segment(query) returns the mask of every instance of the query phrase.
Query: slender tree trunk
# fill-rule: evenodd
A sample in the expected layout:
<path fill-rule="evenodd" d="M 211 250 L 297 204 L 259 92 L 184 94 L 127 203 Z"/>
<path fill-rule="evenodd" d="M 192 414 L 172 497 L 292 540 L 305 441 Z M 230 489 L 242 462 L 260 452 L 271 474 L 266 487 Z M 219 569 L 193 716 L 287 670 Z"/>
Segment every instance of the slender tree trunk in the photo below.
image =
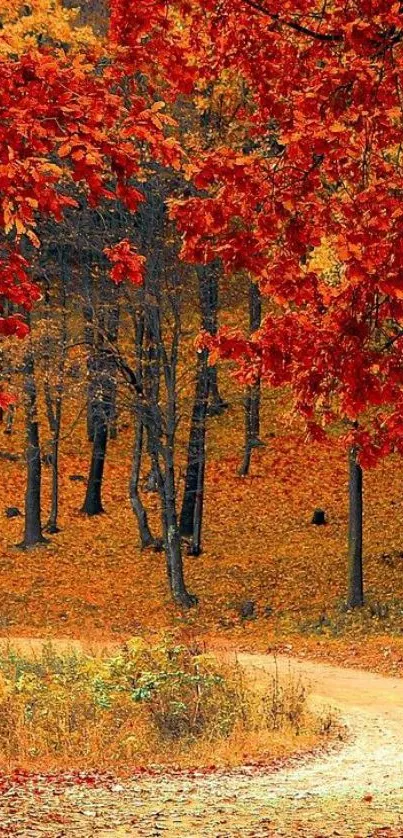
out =
<path fill-rule="evenodd" d="M 199 295 L 202 329 L 213 336 L 217 335 L 218 327 L 218 287 L 221 270 L 219 259 L 204 266 L 197 266 L 197 271 L 199 282 Z M 229 405 L 220 395 L 218 383 L 218 370 L 216 365 L 208 366 L 209 390 L 209 396 L 208 415 L 213 416 L 221 415 Z"/>
<path fill-rule="evenodd" d="M 46 531 L 54 534 L 59 532 L 58 522 L 59 500 L 59 446 L 61 423 L 61 398 L 57 399 L 55 411 L 55 421 L 52 441 L 51 456 L 52 479 L 51 498 L 51 508 L 48 522 L 46 526 Z"/>
<path fill-rule="evenodd" d="M 168 445 L 164 452 L 164 468 L 162 505 L 164 522 L 163 527 L 166 538 L 165 545 L 168 573 L 173 599 L 179 605 L 185 608 L 191 607 L 197 603 L 197 598 L 188 592 L 184 580 L 183 563 L 180 532 L 176 508 L 175 477 L 172 451 Z"/>
<path fill-rule="evenodd" d="M 200 556 L 204 498 L 206 420 L 208 415 L 221 413 L 228 405 L 219 396 L 217 384 L 217 369 L 208 366 L 208 351 L 203 351 L 198 357 L 195 397 L 192 413 L 188 447 L 188 458 L 185 482 L 185 487 L 180 518 L 180 529 L 182 537 L 191 538 L 189 553 L 195 556 Z M 199 287 L 199 294 L 202 328 L 212 334 L 217 334 L 218 283 L 219 263 L 215 262 L 205 267 L 198 267 Z M 215 389 L 210 405 L 211 388 Z"/>
<path fill-rule="evenodd" d="M 204 440 L 201 449 L 201 456 L 199 465 L 197 486 L 196 489 L 196 500 L 194 510 L 193 532 L 192 541 L 189 552 L 193 556 L 199 556 L 202 551 L 202 545 L 201 541 L 202 537 L 203 513 L 204 509 L 205 466 L 205 446 Z"/>
<path fill-rule="evenodd" d="M 143 449 L 144 426 L 141 418 L 137 417 L 136 422 L 131 477 L 130 479 L 129 490 L 130 499 L 133 511 L 137 519 L 141 542 L 141 547 L 144 549 L 155 543 L 148 523 L 147 513 L 139 493 L 139 484 L 141 464 Z"/>
<path fill-rule="evenodd" d="M 56 343 L 47 335 L 44 354 L 45 364 L 44 392 L 49 426 L 51 433 L 51 456 L 50 460 L 52 472 L 51 505 L 49 519 L 45 528 L 48 533 L 59 533 L 58 521 L 59 501 L 59 454 L 64 386 L 65 368 L 68 340 L 66 299 L 69 276 L 68 266 L 60 253 L 59 265 L 60 269 L 60 297 L 59 302 L 62 314 L 60 333 Z M 51 353 L 57 360 L 57 378 L 54 388 L 55 392 L 52 396 L 52 372 L 50 364 Z M 49 284 L 45 286 L 46 318 L 50 320 L 50 309 L 51 301 Z"/>
<path fill-rule="evenodd" d="M 208 367 L 208 368 L 210 403 L 207 411 L 209 416 L 220 416 L 228 409 L 228 402 L 223 399 L 219 390 L 218 379 L 218 368 L 216 364 Z"/>
<path fill-rule="evenodd" d="M 87 369 L 87 377 L 88 381 L 87 388 L 87 435 L 89 443 L 94 441 L 94 403 L 95 399 L 94 366 L 94 345 L 95 341 L 94 326 L 94 309 L 92 297 L 92 286 L 91 271 L 89 266 L 85 264 L 82 267 L 83 272 L 82 276 L 83 288 L 83 301 L 82 310 L 84 322 L 84 341 L 88 348 Z"/>
<path fill-rule="evenodd" d="M 183 537 L 193 539 L 189 552 L 193 555 L 199 555 L 201 548 L 201 528 L 203 507 L 204 489 L 205 457 L 206 420 L 209 389 L 208 362 L 208 353 L 204 351 L 198 356 L 198 364 L 195 396 L 191 420 L 188 448 L 188 458 L 185 482 L 185 487 L 180 518 L 180 532 Z"/>
<path fill-rule="evenodd" d="M 363 558 L 362 554 L 363 542 L 363 478 L 362 469 L 357 459 L 357 450 L 353 447 L 349 453 L 349 523 L 348 546 L 348 591 L 347 604 L 349 608 L 361 607 L 364 603 L 363 584 Z"/>
<path fill-rule="evenodd" d="M 108 406 L 108 414 L 109 436 L 114 441 L 117 437 L 117 386 L 116 367 L 114 359 L 113 351 L 108 353 L 106 378 L 106 387 Z M 113 301 L 107 314 L 107 322 L 106 331 L 108 348 L 116 346 L 118 339 L 120 319 L 120 309 L 118 304 Z M 111 284 L 109 279 L 106 281 Z"/>
<path fill-rule="evenodd" d="M 35 371 L 33 351 L 31 350 L 26 354 L 24 363 L 25 369 L 24 395 L 25 409 L 27 480 L 25 498 L 25 522 L 24 539 L 21 546 L 26 548 L 47 542 L 42 533 L 41 512 L 41 457 L 39 431 L 37 416 L 37 394 L 35 378 Z"/>
<path fill-rule="evenodd" d="M 150 457 L 159 492 L 167 571 L 172 596 L 175 602 L 182 607 L 191 607 L 197 600 L 187 590 L 185 586 L 179 526 L 176 503 L 176 487 L 174 463 L 175 439 L 177 423 L 177 382 L 176 378 L 181 334 L 181 274 L 176 262 L 172 263 L 176 256 L 166 244 L 165 233 L 163 185 L 158 177 L 145 186 L 146 199 L 139 209 L 139 224 L 142 234 L 142 244 L 147 256 L 144 287 L 145 362 L 142 399 L 143 421 L 147 431 Z M 166 315 L 167 330 L 162 328 L 162 319 Z"/>
<path fill-rule="evenodd" d="M 154 336 L 149 321 L 145 331 L 146 344 L 145 363 L 143 366 L 143 377 L 144 387 L 149 404 L 157 404 L 159 399 L 160 387 L 161 365 L 161 351 L 159 343 L 161 339 L 158 326 L 156 333 L 158 339 Z M 156 463 L 156 440 L 149 427 L 147 430 L 147 451 L 150 461 L 150 470 L 147 476 L 145 484 L 145 491 L 153 493 L 158 491 L 158 476 L 155 463 Z"/>
<path fill-rule="evenodd" d="M 8 435 L 12 434 L 15 415 L 15 404 L 11 404 L 5 409 L 0 408 L 0 423 L 5 423 L 4 434 Z M 1 378 L 3 382 L 9 383 L 11 379 L 11 367 L 6 353 L 2 350 L 0 357 L 1 371 Z M 7 306 L 3 306 L 5 315 L 12 313 L 14 308 L 9 300 Z"/>
<path fill-rule="evenodd" d="M 92 452 L 90 470 L 85 500 L 82 510 L 84 514 L 91 516 L 102 514 L 104 511 L 102 503 L 102 486 L 107 446 L 108 434 L 108 429 L 107 420 L 103 403 L 99 403 L 95 408 L 94 423 L 94 440 L 92 446 Z"/>
<path fill-rule="evenodd" d="M 116 306 L 115 317 L 116 324 L 114 328 L 106 322 L 110 302 L 103 307 L 99 304 L 96 310 L 97 314 L 96 329 L 92 334 L 92 350 L 88 360 L 90 372 L 90 381 L 88 395 L 90 407 L 88 415 L 92 421 L 88 423 L 88 428 L 93 436 L 91 463 L 86 495 L 82 510 L 84 514 L 92 516 L 103 513 L 102 496 L 102 486 L 111 412 L 111 382 L 116 373 L 113 353 L 108 345 L 108 328 L 115 329 L 117 338 L 118 310 Z"/>
<path fill-rule="evenodd" d="M 59 450 L 59 443 L 58 439 L 54 439 L 52 447 L 52 479 L 51 502 L 51 506 L 49 520 L 46 527 L 46 531 L 54 534 L 59 532 L 58 521 L 59 499 L 59 470 L 58 466 Z"/>
<path fill-rule="evenodd" d="M 252 385 L 247 387 L 244 404 L 245 430 L 244 457 L 238 473 L 242 476 L 246 476 L 249 472 L 252 453 L 253 449 L 262 445 L 260 438 L 260 406 L 261 392 L 260 379 Z M 259 287 L 256 283 L 251 281 L 249 287 L 249 331 L 251 335 L 255 331 L 261 326 L 261 296 Z"/>

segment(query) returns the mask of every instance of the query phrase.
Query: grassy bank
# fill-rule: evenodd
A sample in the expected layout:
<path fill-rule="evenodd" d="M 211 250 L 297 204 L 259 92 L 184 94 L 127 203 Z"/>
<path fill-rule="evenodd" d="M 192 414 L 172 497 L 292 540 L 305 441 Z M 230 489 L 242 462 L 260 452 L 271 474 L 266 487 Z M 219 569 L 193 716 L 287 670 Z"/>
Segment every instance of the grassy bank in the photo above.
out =
<path fill-rule="evenodd" d="M 237 663 L 224 663 L 199 648 L 179 643 L 172 637 L 165 637 L 151 644 L 140 638 L 131 639 L 113 655 L 95 656 L 73 650 L 61 652 L 48 643 L 35 658 L 10 649 L 0 655 L 0 768 L 7 771 L 19 765 L 33 770 L 49 768 L 111 769 L 124 772 L 140 767 L 234 766 L 248 762 L 264 762 L 313 748 L 333 728 L 329 720 L 316 719 L 308 712 L 305 685 L 291 675 L 282 681 L 277 674 L 258 686 L 249 682 Z"/>

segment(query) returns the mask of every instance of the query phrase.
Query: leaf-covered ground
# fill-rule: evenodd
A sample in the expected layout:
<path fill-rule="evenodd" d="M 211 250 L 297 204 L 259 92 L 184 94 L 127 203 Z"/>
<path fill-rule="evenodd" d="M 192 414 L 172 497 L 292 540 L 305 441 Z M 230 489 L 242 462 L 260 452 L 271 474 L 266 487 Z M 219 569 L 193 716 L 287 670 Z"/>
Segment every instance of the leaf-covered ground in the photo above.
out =
<path fill-rule="evenodd" d="M 347 473 L 344 453 L 331 440 L 326 447 L 306 442 L 286 425 L 282 403 L 268 394 L 265 400 L 262 424 L 266 447 L 255 452 L 250 477 L 240 478 L 237 473 L 242 442 L 241 399 L 232 384 L 230 409 L 226 417 L 210 420 L 204 548 L 201 558 L 186 558 L 186 573 L 190 589 L 201 598 L 198 608 L 184 614 L 170 604 L 162 555 L 139 550 L 136 524 L 128 501 L 131 431 L 127 426 L 110 445 L 104 486 L 105 515 L 89 520 L 80 514 L 85 483 L 71 480 L 71 475 L 86 475 L 89 454 L 80 425 L 64 442 L 61 466 L 61 532 L 44 548 L 24 552 L 15 547 L 22 534 L 22 518 L 5 519 L 5 506 L 23 507 L 24 483 L 24 462 L 1 460 L 0 511 L 2 522 L 0 554 L 0 635 L 55 636 L 115 640 L 165 627 L 182 627 L 185 633 L 201 635 L 210 644 L 262 650 L 273 647 L 399 673 L 403 659 L 403 584 L 402 467 L 400 458 L 390 459 L 365 476 L 365 581 L 368 603 L 362 614 L 347 614 L 343 607 L 346 571 Z M 16 435 L 5 439 L 1 449 L 21 454 L 23 437 L 17 421 Z M 314 507 L 324 508 L 329 522 L 323 528 L 310 524 Z M 249 599 L 255 604 L 255 619 L 241 620 L 242 604 Z M 157 500 L 147 494 L 154 526 L 158 527 Z M 44 507 L 48 500 L 49 472 L 45 469 Z M 185 436 L 182 431 L 180 450 L 185 455 Z"/>
<path fill-rule="evenodd" d="M 221 384 L 231 406 L 224 416 L 209 420 L 206 510 L 204 517 L 204 552 L 200 558 L 185 558 L 189 589 L 199 594 L 200 606 L 184 614 L 170 604 L 162 555 L 139 550 L 137 528 L 128 498 L 132 435 L 130 418 L 123 408 L 118 439 L 109 443 L 104 486 L 105 515 L 90 520 L 80 514 L 86 483 L 71 480 L 72 475 L 87 475 L 89 454 L 80 402 L 67 398 L 61 454 L 61 530 L 46 547 L 24 552 L 15 547 L 22 537 L 22 518 L 6 519 L 4 511 L 7 506 L 24 507 L 23 409 L 18 408 L 14 434 L 7 437 L 0 433 L 0 451 L 19 457 L 14 462 L 1 458 L 0 513 L 2 520 L 0 543 L 0 636 L 19 635 L 115 640 L 168 627 L 181 627 L 186 635 L 200 635 L 211 645 L 261 650 L 276 648 L 399 674 L 403 660 L 403 469 L 400 457 L 392 458 L 365 475 L 365 583 L 368 604 L 360 614 L 346 613 L 343 607 L 345 593 L 347 518 L 347 459 L 332 438 L 326 446 L 304 442 L 303 435 L 287 423 L 287 398 L 265 391 L 261 425 L 265 448 L 254 451 L 250 477 L 240 478 L 237 473 L 242 451 L 243 434 L 242 393 L 228 376 Z M 186 424 L 179 427 L 179 483 L 182 488 L 186 453 Z M 158 500 L 150 494 L 145 497 L 155 531 L 159 530 Z M 316 506 L 325 509 L 328 522 L 324 528 L 311 525 L 311 517 Z M 245 600 L 255 603 L 254 620 L 242 621 L 240 613 Z M 44 466 L 43 507 L 48 509 L 50 473 Z M 183 397 L 190 405 L 192 386 L 190 379 Z M 45 420 L 41 429 L 43 442 L 47 436 Z"/>

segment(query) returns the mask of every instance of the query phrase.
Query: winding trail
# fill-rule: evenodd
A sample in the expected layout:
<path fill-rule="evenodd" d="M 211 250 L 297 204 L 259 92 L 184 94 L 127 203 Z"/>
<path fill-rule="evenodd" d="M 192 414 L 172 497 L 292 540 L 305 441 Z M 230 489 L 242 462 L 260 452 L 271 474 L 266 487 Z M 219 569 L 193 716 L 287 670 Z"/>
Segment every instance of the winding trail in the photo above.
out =
<path fill-rule="evenodd" d="M 351 733 L 342 746 L 326 754 L 301 760 L 273 772 L 253 768 L 207 774 L 187 774 L 140 775 L 106 789 L 69 786 L 35 788 L 29 784 L 16 792 L 11 790 L 0 797 L 0 835 L 17 835 L 32 838 L 76 838 L 122 836 L 168 836 L 172 838 L 253 838 L 329 838 L 333 836 L 369 838 L 403 838 L 403 680 L 317 663 L 278 657 L 277 665 L 281 674 L 290 671 L 301 676 L 310 688 L 310 702 L 314 709 L 335 708 Z M 250 677 L 258 684 L 274 671 L 274 659 L 268 655 L 239 654 L 238 659 Z"/>

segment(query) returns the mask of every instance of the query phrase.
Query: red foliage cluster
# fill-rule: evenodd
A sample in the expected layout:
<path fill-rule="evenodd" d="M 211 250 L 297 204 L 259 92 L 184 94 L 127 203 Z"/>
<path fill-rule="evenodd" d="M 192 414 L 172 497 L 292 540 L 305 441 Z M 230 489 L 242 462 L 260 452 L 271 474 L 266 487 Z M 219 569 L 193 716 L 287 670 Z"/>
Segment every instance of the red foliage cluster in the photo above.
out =
<path fill-rule="evenodd" d="M 194 16 L 204 24 L 214 58 L 212 72 L 230 67 L 244 78 L 253 98 L 254 149 L 243 157 L 231 148 L 213 149 L 192 164 L 195 185 L 208 192 L 208 198 L 192 198 L 172 210 L 185 235 L 184 258 L 197 262 L 220 256 L 228 271 L 245 270 L 255 275 L 276 306 L 276 313 L 267 318 L 245 355 L 246 345 L 222 333 L 219 348 L 232 357 L 242 356 L 241 374 L 247 375 L 251 351 L 262 375 L 275 384 L 290 383 L 294 391 L 297 408 L 311 424 L 343 419 L 362 448 L 362 459 L 369 461 L 402 445 L 400 418 L 403 404 L 403 248 L 402 90 L 403 74 L 403 16 L 400 4 L 376 0 L 357 0 L 348 4 L 321 4 L 307 0 L 280 2 L 224 2 L 199 4 Z M 333 249 L 335 268 L 330 275 L 311 266 L 311 256 L 323 240 Z"/>
<path fill-rule="evenodd" d="M 111 280 L 116 284 L 120 284 L 126 279 L 134 285 L 141 285 L 143 280 L 143 266 L 146 258 L 138 254 L 128 240 L 123 240 L 113 247 L 105 248 L 104 252 L 113 265 L 110 274 Z"/>
<path fill-rule="evenodd" d="M 136 81 L 123 78 L 121 64 L 111 56 L 105 60 L 84 55 L 78 57 L 62 51 L 43 48 L 14 57 L 0 57 L 0 190 L 1 194 L 0 209 L 0 332 L 4 335 L 24 336 L 27 330 L 20 315 L 10 312 L 10 304 L 27 310 L 40 293 L 30 278 L 30 266 L 22 255 L 21 244 L 25 237 L 34 247 L 41 247 L 36 228 L 39 218 L 49 216 L 60 222 L 66 207 L 78 206 L 75 195 L 78 188 L 84 191 L 90 204 L 95 205 L 102 199 L 121 199 L 134 212 L 142 196 L 130 183 L 138 175 L 144 163 L 153 158 L 165 165 L 178 165 L 179 151 L 175 140 L 164 135 L 169 118 L 159 113 L 163 105 L 139 93 Z M 131 256 L 129 279 L 138 281 L 140 261 Z M 2 405 L 6 398 L 0 394 Z"/>
<path fill-rule="evenodd" d="M 297 409 L 315 431 L 337 418 L 346 422 L 368 461 L 396 448 L 403 449 L 400 417 L 403 405 L 403 207 L 402 133 L 403 15 L 400 3 L 372 0 L 326 4 L 313 0 L 214 0 L 190 3 L 186 0 L 112 0 L 110 37 L 113 50 L 105 63 L 41 51 L 1 61 L 0 225 L 7 240 L 25 235 L 38 245 L 34 230 L 37 213 L 60 219 L 65 207 L 74 203 L 69 182 L 85 187 L 90 201 L 118 196 L 135 212 L 141 196 L 129 181 L 140 172 L 144 155 L 178 168 L 182 153 L 177 139 L 164 133 L 174 124 L 155 94 L 159 85 L 165 98 L 208 89 L 209 82 L 228 76 L 242 80 L 249 103 L 238 110 L 237 118 L 247 124 L 252 146 L 244 152 L 230 145 L 198 150 L 188 174 L 203 195 L 178 202 L 171 211 L 184 235 L 183 258 L 205 263 L 219 256 L 228 272 L 246 271 L 255 276 L 276 307 L 251 344 L 221 335 L 218 342 L 223 352 L 242 359 L 241 375 L 250 379 L 258 371 L 273 384 L 292 384 Z M 37 293 L 7 259 L 2 271 L 3 297 L 23 302 Z M 139 282 L 141 264 L 127 242 L 112 253 L 114 282 L 126 276 Z M 334 269 L 331 273 L 316 268 L 311 256 L 323 241 L 334 253 Z M 136 83 L 141 73 L 147 79 L 150 101 L 139 95 Z M 1 331 L 21 331 L 18 319 L 4 323 Z"/>

